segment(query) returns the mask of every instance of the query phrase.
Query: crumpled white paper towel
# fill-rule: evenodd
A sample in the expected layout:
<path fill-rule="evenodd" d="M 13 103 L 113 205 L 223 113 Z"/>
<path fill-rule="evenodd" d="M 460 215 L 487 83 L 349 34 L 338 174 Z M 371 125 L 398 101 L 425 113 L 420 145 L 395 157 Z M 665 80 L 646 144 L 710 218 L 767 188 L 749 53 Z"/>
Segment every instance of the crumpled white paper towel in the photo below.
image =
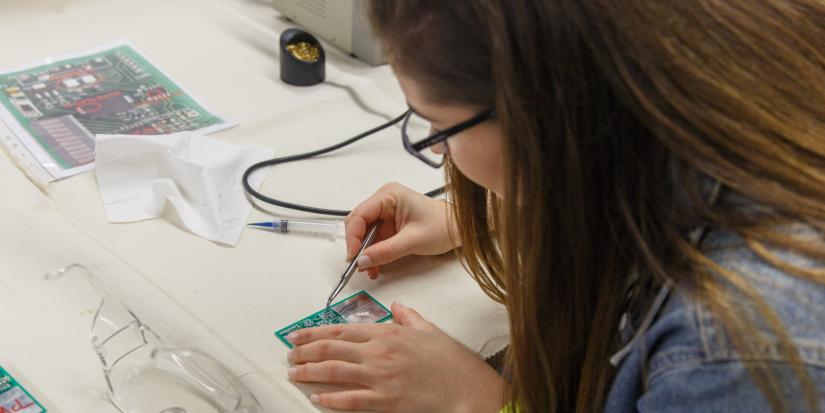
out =
<path fill-rule="evenodd" d="M 124 135 L 97 135 L 96 144 L 95 172 L 105 210 L 110 222 L 132 222 L 164 217 L 164 208 L 173 208 L 181 223 L 194 234 L 215 242 L 233 246 L 237 244 L 251 208 L 246 198 L 241 181 L 242 173 L 252 164 L 272 157 L 275 151 L 271 148 L 233 145 L 189 132 L 167 135 L 144 136 Z M 265 169 L 251 175 L 250 184 L 255 188 L 259 188 L 265 175 Z"/>

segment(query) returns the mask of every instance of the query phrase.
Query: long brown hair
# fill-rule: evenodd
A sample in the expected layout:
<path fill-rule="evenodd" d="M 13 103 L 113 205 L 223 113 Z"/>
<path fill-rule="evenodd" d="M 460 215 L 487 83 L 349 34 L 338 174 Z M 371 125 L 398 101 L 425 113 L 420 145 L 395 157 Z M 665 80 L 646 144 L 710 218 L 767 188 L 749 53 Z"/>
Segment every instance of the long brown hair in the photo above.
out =
<path fill-rule="evenodd" d="M 372 23 L 388 49 L 394 68 L 417 80 L 432 101 L 494 107 L 504 138 L 505 192 L 501 199 L 467 179 L 448 161 L 446 177 L 461 238 L 463 262 L 488 295 L 508 306 L 512 340 L 508 359 L 509 395 L 526 412 L 601 411 L 614 373 L 607 359 L 620 346 L 617 327 L 623 312 L 643 312 L 657 286 L 669 281 L 715 313 L 745 358 L 768 340 L 778 341 L 797 378 L 796 388 L 814 411 L 817 407 L 816 392 L 780 320 L 742 274 L 718 266 L 686 236 L 695 227 L 727 230 L 739 235 L 755 253 L 788 273 L 823 284 L 823 274 L 790 266 L 768 252 L 771 245 L 825 259 L 821 243 L 806 243 L 781 231 L 783 223 L 802 222 L 822 230 L 825 212 L 825 3 L 815 0 L 628 0 L 517 0 L 509 1 L 371 0 Z M 746 367 L 775 411 L 788 408 L 768 362 L 755 361 Z M 725 192 L 756 207 L 742 209 L 725 201 L 710 203 L 704 187 L 709 179 L 720 182 Z M 734 297 L 746 297 L 764 321 L 758 323 L 751 312 L 740 311 Z M 770 326 L 771 336 L 755 332 L 756 324 Z"/>

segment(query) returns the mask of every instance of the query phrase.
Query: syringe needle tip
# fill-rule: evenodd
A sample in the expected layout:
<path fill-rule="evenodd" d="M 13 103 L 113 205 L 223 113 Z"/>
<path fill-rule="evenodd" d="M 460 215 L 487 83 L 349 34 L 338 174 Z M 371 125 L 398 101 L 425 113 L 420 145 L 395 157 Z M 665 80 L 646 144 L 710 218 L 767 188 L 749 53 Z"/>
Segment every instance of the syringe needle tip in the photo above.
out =
<path fill-rule="evenodd" d="M 250 227 L 263 228 L 271 228 L 273 227 L 273 223 L 269 222 L 260 222 L 258 223 L 249 223 L 246 225 Z"/>

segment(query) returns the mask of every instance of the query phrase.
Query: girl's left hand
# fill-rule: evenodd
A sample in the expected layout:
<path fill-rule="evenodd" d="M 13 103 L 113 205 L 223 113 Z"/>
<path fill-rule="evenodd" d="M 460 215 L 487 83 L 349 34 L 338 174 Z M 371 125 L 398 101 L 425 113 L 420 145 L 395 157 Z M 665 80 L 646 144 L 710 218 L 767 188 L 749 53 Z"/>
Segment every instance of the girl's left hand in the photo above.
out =
<path fill-rule="evenodd" d="M 339 410 L 361 410 L 381 412 L 498 412 L 504 404 L 503 397 L 504 383 L 501 377 L 477 355 L 422 318 L 417 312 L 399 304 L 393 304 L 392 309 L 397 324 L 361 324 L 333 325 L 301 330 L 290 335 L 289 340 L 297 346 L 288 353 L 288 360 L 296 365 L 288 370 L 293 381 L 346 385 L 354 389 L 310 395 L 310 399 L 321 406 Z"/>

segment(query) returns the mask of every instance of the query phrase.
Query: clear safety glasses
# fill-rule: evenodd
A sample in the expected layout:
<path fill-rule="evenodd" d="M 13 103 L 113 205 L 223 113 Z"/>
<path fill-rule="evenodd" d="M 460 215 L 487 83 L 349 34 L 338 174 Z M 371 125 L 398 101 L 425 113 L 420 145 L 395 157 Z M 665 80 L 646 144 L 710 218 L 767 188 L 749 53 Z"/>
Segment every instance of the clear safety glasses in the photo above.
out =
<path fill-rule="evenodd" d="M 73 264 L 49 273 L 44 277 L 48 280 L 58 279 L 69 273 L 83 274 L 102 297 L 92 321 L 90 340 L 101 366 L 111 403 L 122 413 L 261 413 L 265 411 L 240 378 L 234 375 L 216 359 L 204 353 L 194 350 L 179 349 L 168 346 L 161 337 L 145 324 L 93 273 L 82 265 Z"/>

